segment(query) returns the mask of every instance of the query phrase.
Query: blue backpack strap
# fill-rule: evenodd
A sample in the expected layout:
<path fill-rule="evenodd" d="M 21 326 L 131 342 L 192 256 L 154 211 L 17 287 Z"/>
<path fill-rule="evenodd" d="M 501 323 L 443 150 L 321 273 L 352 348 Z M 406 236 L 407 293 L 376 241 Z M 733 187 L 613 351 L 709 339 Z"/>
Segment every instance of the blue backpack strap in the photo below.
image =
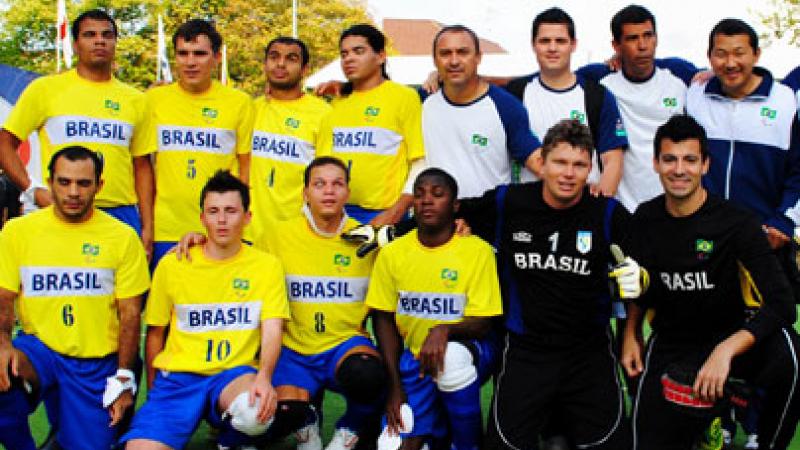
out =
<path fill-rule="evenodd" d="M 504 213 L 505 201 L 508 188 L 508 185 L 504 184 L 496 188 L 495 196 L 496 212 L 495 235 L 493 245 L 496 250 L 499 250 L 502 238 L 502 231 L 504 223 Z"/>

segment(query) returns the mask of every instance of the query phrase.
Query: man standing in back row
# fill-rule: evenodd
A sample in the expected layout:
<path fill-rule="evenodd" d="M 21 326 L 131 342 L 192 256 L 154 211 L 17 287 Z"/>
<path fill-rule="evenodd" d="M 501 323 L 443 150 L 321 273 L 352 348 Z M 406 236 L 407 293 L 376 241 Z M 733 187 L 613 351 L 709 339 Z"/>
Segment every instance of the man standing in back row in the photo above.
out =
<path fill-rule="evenodd" d="M 204 184 L 219 169 L 238 169 L 239 177 L 246 182 L 249 174 L 250 140 L 252 129 L 252 102 L 245 93 L 223 85 L 212 79 L 212 72 L 219 64 L 222 38 L 210 22 L 197 18 L 180 25 L 173 37 L 179 82 L 153 88 L 146 93 L 148 113 L 145 123 L 144 152 L 155 154 L 156 166 L 155 229 L 154 254 L 150 266 L 154 269 L 159 260 L 188 231 L 201 231 L 200 214 L 197 199 Z"/>
<path fill-rule="evenodd" d="M 798 281 L 797 268 L 791 241 L 795 228 L 800 221 L 800 141 L 798 137 L 797 102 L 792 90 L 775 81 L 770 72 L 756 65 L 760 55 L 757 34 L 747 23 L 736 19 L 725 19 L 716 25 L 709 35 L 708 57 L 715 76 L 706 82 L 691 86 L 687 99 L 687 113 L 693 116 L 708 131 L 710 163 L 708 172 L 703 178 L 704 185 L 710 193 L 728 199 L 754 213 L 759 217 L 771 247 L 775 250 L 787 276 L 796 289 Z"/>
<path fill-rule="evenodd" d="M 611 20 L 612 46 L 621 66 L 620 70 L 611 73 L 606 64 L 593 64 L 579 69 L 576 73 L 580 76 L 595 80 L 610 90 L 617 100 L 630 145 L 624 156 L 624 170 L 616 196 L 628 210 L 634 210 L 638 204 L 659 194 L 662 190 L 657 178 L 651 171 L 652 149 L 652 138 L 656 129 L 673 115 L 683 112 L 686 102 L 686 90 L 697 70 L 690 62 L 677 58 L 655 60 L 655 54 L 658 40 L 655 17 L 645 7 L 630 4 L 615 14 Z"/>
<path fill-rule="evenodd" d="M 254 101 L 255 116 L 252 139 L 252 155 L 249 179 L 251 183 L 252 205 L 251 237 L 256 238 L 279 221 L 301 216 L 303 178 L 304 168 L 315 158 L 321 120 L 332 109 L 326 102 L 312 95 L 305 94 L 302 89 L 302 80 L 308 71 L 310 55 L 304 42 L 290 37 L 277 37 L 266 45 L 264 67 L 268 92 Z"/>
<path fill-rule="evenodd" d="M 425 152 L 423 144 L 420 115 L 421 107 L 418 94 L 412 89 L 389 80 L 386 68 L 385 36 L 372 25 L 360 24 L 349 28 L 342 33 L 339 44 L 343 72 L 348 80 L 343 89 L 343 96 L 333 101 L 333 110 L 323 122 L 320 131 L 321 138 L 317 152 L 318 156 L 334 156 L 346 162 L 351 179 L 351 192 L 347 213 L 359 222 L 376 226 L 396 223 L 406 215 L 411 203 L 410 182 L 421 168 Z"/>
<path fill-rule="evenodd" d="M 571 71 L 571 57 L 576 48 L 575 26 L 571 17 L 560 8 L 553 7 L 537 15 L 532 24 L 532 45 L 539 67 L 539 73 L 511 80 L 505 88 L 524 103 L 529 116 L 531 129 L 539 136 L 544 136 L 548 129 L 560 120 L 569 118 L 578 120 L 589 127 L 593 137 L 595 154 L 590 182 L 593 186 L 593 190 L 607 196 L 615 196 L 623 171 L 623 152 L 628 146 L 627 135 L 614 96 L 602 85 L 577 75 Z M 522 182 L 538 179 L 529 170 L 523 170 L 519 176 Z"/>
<path fill-rule="evenodd" d="M 78 59 L 76 68 L 63 73 L 36 79 L 25 90 L 0 130 L 0 167 L 23 193 L 25 203 L 43 207 L 52 204 L 52 195 L 44 184 L 47 163 L 56 151 L 67 146 L 80 145 L 100 153 L 104 166 L 104 188 L 97 194 L 96 205 L 130 226 L 140 234 L 146 250 L 150 252 L 153 240 L 153 171 L 150 159 L 141 145 L 144 135 L 143 121 L 146 113 L 144 95 L 136 89 L 121 82 L 112 75 L 118 34 L 115 22 L 105 11 L 95 9 L 84 12 L 73 21 L 71 31 Z M 41 167 L 41 173 L 28 173 L 16 151 L 20 144 L 34 131 L 38 132 L 42 148 L 41 159 L 36 165 Z"/>
<path fill-rule="evenodd" d="M 537 137 L 531 132 L 526 112 L 522 104 L 502 89 L 487 83 L 478 77 L 478 67 L 482 57 L 477 36 L 470 28 L 459 25 L 443 27 L 434 38 L 433 53 L 434 63 L 443 82 L 443 88 L 425 100 L 422 117 L 425 145 L 427 152 L 426 162 L 429 166 L 444 169 L 457 180 L 460 197 L 475 197 L 494 187 L 512 182 L 511 159 L 535 172 L 535 152 L 541 145 Z"/>

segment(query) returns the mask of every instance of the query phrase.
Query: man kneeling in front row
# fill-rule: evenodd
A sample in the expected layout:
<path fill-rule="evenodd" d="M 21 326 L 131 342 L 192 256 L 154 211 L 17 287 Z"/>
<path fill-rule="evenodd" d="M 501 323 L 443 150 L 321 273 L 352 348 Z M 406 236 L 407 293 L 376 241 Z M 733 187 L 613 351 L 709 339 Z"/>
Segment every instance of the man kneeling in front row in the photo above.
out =
<path fill-rule="evenodd" d="M 639 377 L 633 412 L 634 449 L 659 450 L 691 448 L 724 404 L 737 395 L 736 385 L 744 381 L 765 391 L 758 428 L 760 449 L 786 449 L 797 425 L 796 385 L 798 376 L 797 355 L 797 335 L 792 327 L 796 314 L 791 290 L 777 259 L 769 247 L 765 233 L 755 216 L 731 203 L 709 193 L 701 184 L 701 178 L 708 171 L 710 158 L 705 130 L 690 116 L 675 116 L 657 130 L 654 141 L 654 167 L 664 188 L 664 194 L 640 205 L 633 217 L 631 252 L 636 260 L 650 272 L 652 282 L 648 291 L 629 307 L 621 362 L 630 377 Z M 645 347 L 642 339 L 641 325 L 646 310 L 653 311 L 652 332 Z"/>
<path fill-rule="evenodd" d="M 208 238 L 204 245 L 191 248 L 191 260 L 178 260 L 173 253 L 164 257 L 155 271 L 144 319 L 147 325 L 146 354 L 149 393 L 146 403 L 136 414 L 131 430 L 123 437 L 128 449 L 184 448 L 202 418 L 221 430 L 217 442 L 222 446 L 233 447 L 251 444 L 269 431 L 276 432 L 282 428 L 294 429 L 292 409 L 279 404 L 271 380 L 274 366 L 279 355 L 283 323 L 289 316 L 282 267 L 275 257 L 241 244 L 242 232 L 249 219 L 249 188 L 228 172 L 218 172 L 208 181 L 201 194 L 201 220 Z"/>

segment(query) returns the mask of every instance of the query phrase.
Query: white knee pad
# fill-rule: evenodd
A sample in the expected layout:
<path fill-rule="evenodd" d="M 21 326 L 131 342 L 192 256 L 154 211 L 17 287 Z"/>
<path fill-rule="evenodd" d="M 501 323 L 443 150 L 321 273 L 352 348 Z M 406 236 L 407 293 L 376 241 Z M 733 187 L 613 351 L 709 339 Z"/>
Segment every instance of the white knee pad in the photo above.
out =
<path fill-rule="evenodd" d="M 478 377 L 477 370 L 473 362 L 473 358 L 470 352 L 463 344 L 456 342 L 448 342 L 444 359 L 444 368 L 442 372 L 436 380 L 439 390 L 445 392 L 451 392 L 463 389 L 475 381 Z"/>
<path fill-rule="evenodd" d="M 274 417 L 270 417 L 265 423 L 260 423 L 257 418 L 258 411 L 260 406 L 260 400 L 257 396 L 253 406 L 249 406 L 249 395 L 246 391 L 238 395 L 231 403 L 228 409 L 222 417 L 231 416 L 231 426 L 235 429 L 250 436 L 258 436 L 267 431 L 273 421 Z"/>

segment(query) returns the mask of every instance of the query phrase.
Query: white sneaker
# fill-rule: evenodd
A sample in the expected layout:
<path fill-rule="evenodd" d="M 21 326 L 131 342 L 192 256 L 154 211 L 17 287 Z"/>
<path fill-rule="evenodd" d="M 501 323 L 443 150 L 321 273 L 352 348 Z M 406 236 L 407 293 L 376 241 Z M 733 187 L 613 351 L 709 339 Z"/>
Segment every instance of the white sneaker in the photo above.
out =
<path fill-rule="evenodd" d="M 323 448 L 318 422 L 316 421 L 303 427 L 294 433 L 297 440 L 297 450 L 322 450 Z"/>
<path fill-rule="evenodd" d="M 744 450 L 757 450 L 759 446 L 758 439 L 758 435 L 756 434 L 750 434 L 747 436 L 747 440 L 744 446 Z"/>
<path fill-rule="evenodd" d="M 359 439 L 357 434 L 346 428 L 339 428 L 336 429 L 332 438 L 328 445 L 325 448 L 325 450 L 353 450 Z"/>

